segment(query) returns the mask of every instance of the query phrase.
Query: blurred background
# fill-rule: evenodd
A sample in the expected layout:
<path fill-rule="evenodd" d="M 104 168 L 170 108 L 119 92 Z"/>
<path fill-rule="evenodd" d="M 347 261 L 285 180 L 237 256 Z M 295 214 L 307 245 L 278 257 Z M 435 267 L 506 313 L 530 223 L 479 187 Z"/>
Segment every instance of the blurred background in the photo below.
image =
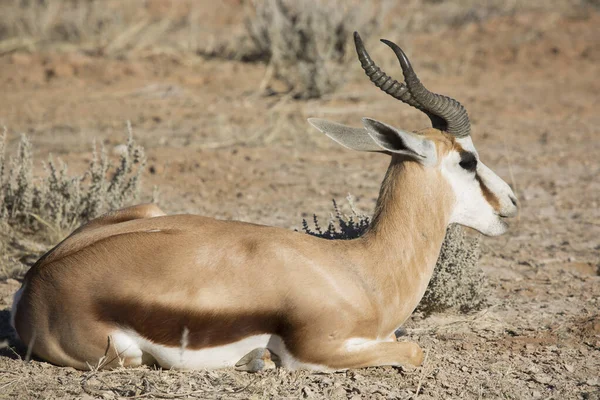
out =
<path fill-rule="evenodd" d="M 306 117 L 326 117 L 343 123 L 358 124 L 362 115 L 378 118 L 408 130 L 429 126 L 425 116 L 383 95 L 367 81 L 355 56 L 351 33 L 360 31 L 373 58 L 391 75 L 402 78 L 395 56 L 377 40 L 381 37 L 397 42 L 406 52 L 429 89 L 458 98 L 471 114 L 475 134 L 485 156 L 503 160 L 525 157 L 509 150 L 542 141 L 552 143 L 573 133 L 591 129 L 598 79 L 593 79 L 598 58 L 598 2 L 593 0 L 509 1 L 382 0 L 362 1 L 320 0 L 209 1 L 161 0 L 0 0 L 0 125 L 7 126 L 9 144 L 19 141 L 18 133 L 25 132 L 34 143 L 34 152 L 58 155 L 76 169 L 88 162 L 93 138 L 113 147 L 126 139 L 125 121 L 131 121 L 135 137 L 148 151 L 151 175 L 147 189 L 156 183 L 164 190 L 169 211 L 194 211 L 239 218 L 259 214 L 262 222 L 288 224 L 283 215 L 268 207 L 270 195 L 277 201 L 297 202 L 295 210 L 311 211 L 316 205 L 302 206 L 302 201 L 319 202 L 317 193 L 338 197 L 360 185 L 367 185 L 373 198 L 386 160 L 368 156 L 376 165 L 366 170 L 353 159 L 366 157 L 345 152 L 308 127 Z M 265 184 L 284 188 L 297 185 L 298 176 L 311 175 L 286 163 L 304 158 L 306 167 L 327 172 L 311 191 L 286 192 L 282 197 L 272 189 L 253 184 L 255 177 Z M 252 198 L 246 206 L 234 195 L 227 211 L 213 203 L 218 196 L 229 198 L 236 193 Z M 329 154 L 339 154 L 349 167 L 331 169 Z M 350 183 L 342 177 L 357 173 L 361 176 Z M 175 199 L 168 199 L 168 193 L 178 193 Z"/>

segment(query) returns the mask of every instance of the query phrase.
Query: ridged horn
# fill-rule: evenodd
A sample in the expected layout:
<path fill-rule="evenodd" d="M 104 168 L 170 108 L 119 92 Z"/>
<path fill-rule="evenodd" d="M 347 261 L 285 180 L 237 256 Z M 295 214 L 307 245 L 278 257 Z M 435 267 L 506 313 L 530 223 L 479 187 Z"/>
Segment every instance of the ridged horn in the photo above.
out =
<path fill-rule="evenodd" d="M 433 93 L 426 89 L 418 78 L 405 54 L 399 46 L 392 42 L 385 40 L 381 40 L 394 51 L 400 63 L 404 75 L 405 83 L 400 82 L 390 77 L 373 62 L 366 50 L 358 33 L 354 31 L 354 40 L 359 60 L 363 69 L 372 82 L 380 89 L 393 97 L 426 113 L 431 120 L 434 127 L 447 132 L 457 137 L 464 137 L 470 135 L 470 124 L 467 112 L 459 102 L 449 97 Z"/>

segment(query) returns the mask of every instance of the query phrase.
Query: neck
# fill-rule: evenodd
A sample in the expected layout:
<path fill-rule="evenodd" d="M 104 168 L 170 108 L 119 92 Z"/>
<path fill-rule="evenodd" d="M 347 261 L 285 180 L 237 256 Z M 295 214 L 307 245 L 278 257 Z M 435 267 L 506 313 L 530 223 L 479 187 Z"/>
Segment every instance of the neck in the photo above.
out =
<path fill-rule="evenodd" d="M 412 313 L 422 297 L 432 276 L 446 231 L 454 199 L 449 185 L 437 169 L 424 167 L 415 162 L 407 161 L 395 156 L 392 160 L 383 182 L 371 226 L 361 239 L 367 248 L 363 264 L 376 285 L 381 307 L 384 326 L 390 326 L 394 329 Z"/>

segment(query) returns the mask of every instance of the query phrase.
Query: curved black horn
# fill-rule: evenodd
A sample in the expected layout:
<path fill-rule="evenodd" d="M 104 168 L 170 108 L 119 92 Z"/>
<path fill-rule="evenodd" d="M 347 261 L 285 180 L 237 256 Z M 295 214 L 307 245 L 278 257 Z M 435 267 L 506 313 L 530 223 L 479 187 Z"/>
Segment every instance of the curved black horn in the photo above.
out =
<path fill-rule="evenodd" d="M 386 74 L 373 62 L 365 48 L 361 38 L 358 32 L 354 32 L 354 37 L 355 45 L 359 60 L 366 74 L 375 85 L 383 91 L 395 98 L 413 106 L 418 106 L 419 104 L 413 100 L 410 92 L 405 84 L 393 79 Z"/>
<path fill-rule="evenodd" d="M 380 89 L 393 97 L 406 103 L 422 111 L 428 115 L 434 127 L 445 131 L 457 137 L 462 137 L 470 135 L 470 124 L 466 110 L 459 102 L 451 98 L 430 92 L 424 87 L 416 75 L 408 59 L 399 46 L 387 40 L 381 40 L 394 51 L 401 65 L 406 83 L 402 83 L 389 77 L 370 58 L 358 33 L 354 32 L 354 37 L 357 54 L 363 69 L 372 82 Z"/>
<path fill-rule="evenodd" d="M 445 120 L 447 124 L 446 131 L 451 134 L 458 137 L 462 137 L 470 135 L 470 123 L 466 109 L 456 100 L 446 96 L 433 93 L 426 89 L 418 78 L 411 65 L 406 55 L 400 47 L 394 43 L 383 38 L 381 41 L 390 47 L 396 55 L 401 65 L 406 84 L 414 99 L 418 101 L 427 111 Z"/>

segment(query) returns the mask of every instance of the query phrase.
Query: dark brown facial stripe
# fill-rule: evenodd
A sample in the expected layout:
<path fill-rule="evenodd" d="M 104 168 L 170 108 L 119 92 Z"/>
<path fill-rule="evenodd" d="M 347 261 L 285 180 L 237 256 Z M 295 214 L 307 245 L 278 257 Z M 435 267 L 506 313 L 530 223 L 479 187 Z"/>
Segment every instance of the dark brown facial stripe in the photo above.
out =
<path fill-rule="evenodd" d="M 171 347 L 177 347 L 181 346 L 183 334 L 186 328 L 188 333 L 186 347 L 190 349 L 198 349 L 224 345 L 236 342 L 250 336 L 267 333 L 280 335 L 288 329 L 285 317 L 272 313 L 237 314 L 233 313 L 201 313 L 194 310 L 175 308 L 162 305 L 144 303 L 130 299 L 122 300 L 102 300 L 98 302 L 95 310 L 99 319 L 131 329 L 143 337 L 155 343 Z"/>
<path fill-rule="evenodd" d="M 485 184 L 482 180 L 480 176 L 476 172 L 475 176 L 478 182 L 481 189 L 483 195 L 487 202 L 491 205 L 494 210 L 499 211 L 500 211 L 500 204 L 498 199 Z"/>

